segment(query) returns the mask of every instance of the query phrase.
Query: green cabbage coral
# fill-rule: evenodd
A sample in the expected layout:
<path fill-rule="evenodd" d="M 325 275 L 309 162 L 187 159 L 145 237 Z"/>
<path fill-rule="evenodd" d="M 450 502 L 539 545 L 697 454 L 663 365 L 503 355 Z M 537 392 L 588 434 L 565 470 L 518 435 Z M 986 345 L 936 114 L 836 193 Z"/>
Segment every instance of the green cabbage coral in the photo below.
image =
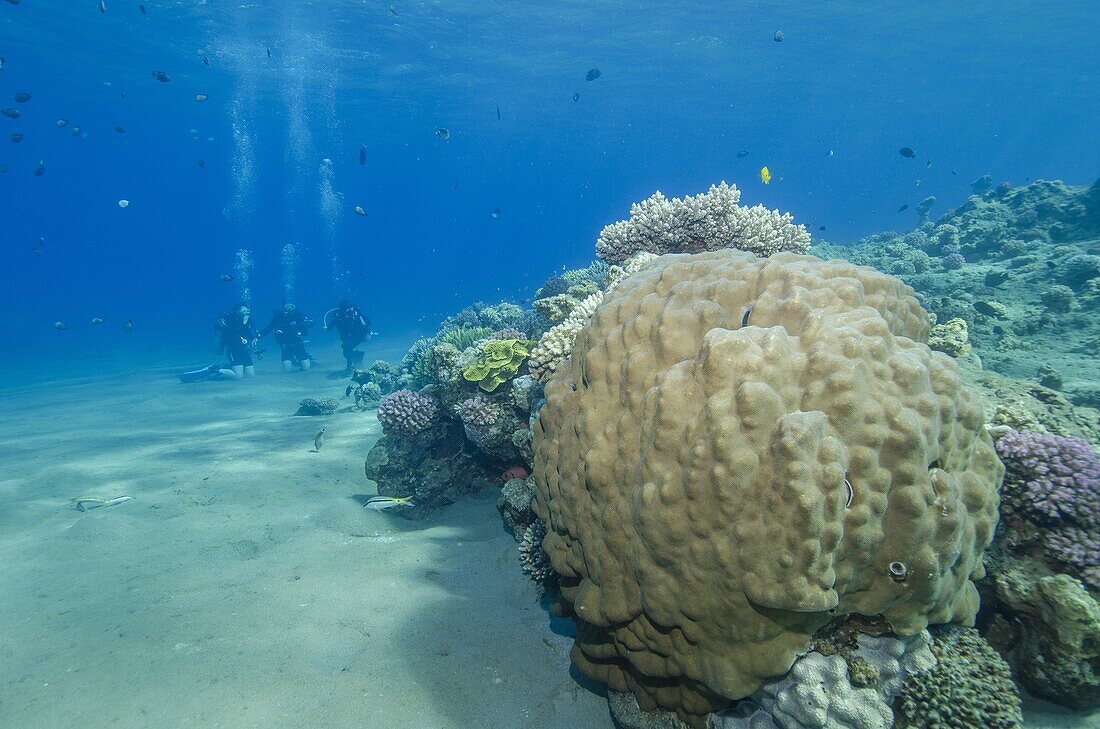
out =
<path fill-rule="evenodd" d="M 519 339 L 491 340 L 485 344 L 480 359 L 464 368 L 462 373 L 465 380 L 479 383 L 479 387 L 486 392 L 493 392 L 497 387 L 517 374 L 522 363 L 528 356 L 532 347 L 537 343 L 533 340 Z"/>

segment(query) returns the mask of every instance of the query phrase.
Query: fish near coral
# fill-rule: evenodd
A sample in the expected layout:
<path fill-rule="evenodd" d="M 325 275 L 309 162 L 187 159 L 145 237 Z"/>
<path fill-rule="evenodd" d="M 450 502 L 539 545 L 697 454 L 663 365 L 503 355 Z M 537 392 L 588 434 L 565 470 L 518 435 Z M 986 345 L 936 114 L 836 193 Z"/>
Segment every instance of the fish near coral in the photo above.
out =
<path fill-rule="evenodd" d="M 398 497 L 376 496 L 371 498 L 364 504 L 364 508 L 374 510 L 379 512 L 400 506 L 415 506 L 411 496 L 407 497 Z"/>
<path fill-rule="evenodd" d="M 760 179 L 764 185 L 770 184 L 772 177 L 769 169 L 766 165 L 760 169 Z"/>

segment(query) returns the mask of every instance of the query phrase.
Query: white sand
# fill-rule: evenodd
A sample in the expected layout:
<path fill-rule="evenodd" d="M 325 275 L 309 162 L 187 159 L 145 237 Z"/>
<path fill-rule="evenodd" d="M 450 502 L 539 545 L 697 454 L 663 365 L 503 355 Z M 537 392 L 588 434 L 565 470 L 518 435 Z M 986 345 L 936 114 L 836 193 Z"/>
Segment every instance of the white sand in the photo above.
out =
<path fill-rule="evenodd" d="M 573 680 L 569 671 L 567 625 L 551 620 L 518 567 L 516 549 L 495 508 L 495 493 L 477 494 L 418 523 L 362 509 L 353 497 L 370 491 L 361 463 L 380 432 L 374 414 L 342 413 L 322 418 L 291 417 L 300 398 L 342 394 L 344 381 L 326 379 L 323 372 L 281 375 L 265 360 L 255 381 L 178 385 L 171 369 L 5 390 L 0 399 L 0 728 L 75 727 L 427 727 L 558 727 L 604 729 L 612 726 L 604 698 Z M 1028 728 L 1098 727 L 1098 720 L 1035 701 L 1026 704 Z M 71 498 L 133 496 L 118 506 L 81 513 L 70 507 Z M 322 453 L 310 453 L 319 426 L 329 428 Z"/>
<path fill-rule="evenodd" d="M 418 524 L 363 509 L 352 497 L 372 491 L 362 473 L 363 458 L 379 432 L 374 414 L 342 413 L 322 418 L 291 417 L 301 397 L 342 394 L 344 381 L 327 380 L 322 372 L 281 375 L 265 360 L 255 381 L 179 385 L 170 370 L 81 380 L 0 393 L 0 704 L 1 727 L 591 727 L 612 727 L 604 699 L 571 679 L 564 627 L 551 621 L 518 566 L 516 549 L 495 508 L 495 494 L 477 495 Z M 68 500 L 86 496 L 133 496 L 133 501 L 80 514 Z M 324 424 L 329 429 L 323 451 L 311 454 L 314 433 Z"/>

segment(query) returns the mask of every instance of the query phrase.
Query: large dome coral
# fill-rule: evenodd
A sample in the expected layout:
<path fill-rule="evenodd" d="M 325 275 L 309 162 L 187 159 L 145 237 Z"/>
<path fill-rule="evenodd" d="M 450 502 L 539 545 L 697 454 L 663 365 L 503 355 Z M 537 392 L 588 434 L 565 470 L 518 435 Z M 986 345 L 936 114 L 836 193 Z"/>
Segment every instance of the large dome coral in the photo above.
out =
<path fill-rule="evenodd" d="M 881 616 L 900 634 L 914 634 L 930 623 L 972 623 L 979 599 L 971 580 L 982 576 L 981 552 L 989 544 L 997 518 L 997 487 L 1004 472 L 984 427 L 979 398 L 963 386 L 953 360 L 926 347 L 929 321 L 907 285 L 872 269 L 783 252 L 765 259 L 737 250 L 661 257 L 615 287 L 579 334 L 571 358 L 553 373 L 536 427 L 536 512 L 548 525 L 544 544 L 578 624 L 573 660 L 584 673 L 637 697 L 642 708 L 665 707 L 700 726 L 708 712 L 754 692 L 765 678 L 785 673 L 816 630 L 838 614 Z"/>

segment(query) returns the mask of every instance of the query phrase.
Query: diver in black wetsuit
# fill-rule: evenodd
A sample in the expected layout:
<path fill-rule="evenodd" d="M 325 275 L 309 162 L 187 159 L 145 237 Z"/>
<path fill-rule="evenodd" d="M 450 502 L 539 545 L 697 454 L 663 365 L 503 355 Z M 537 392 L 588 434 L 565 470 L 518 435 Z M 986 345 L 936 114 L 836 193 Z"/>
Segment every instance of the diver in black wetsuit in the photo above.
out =
<path fill-rule="evenodd" d="M 254 376 L 254 367 L 251 350 L 258 338 L 250 319 L 250 308 L 242 302 L 235 310 L 220 317 L 214 328 L 219 331 L 219 348 L 227 355 L 229 366 L 218 369 L 218 374 L 228 378 L 237 379 Z"/>
<path fill-rule="evenodd" d="M 354 367 L 362 362 L 364 353 L 355 349 L 360 344 L 371 334 L 370 321 L 361 312 L 358 306 L 344 299 L 338 307 L 326 314 L 325 330 L 337 329 L 341 340 L 343 355 L 346 361 L 345 375 L 350 375 Z"/>
<path fill-rule="evenodd" d="M 293 303 L 285 302 L 282 310 L 274 313 L 271 321 L 259 334 L 260 338 L 274 331 L 276 340 L 280 346 L 283 371 L 290 371 L 296 366 L 305 371 L 310 369 L 312 357 L 305 351 L 303 339 L 312 323 L 311 319 L 300 312 Z"/>

